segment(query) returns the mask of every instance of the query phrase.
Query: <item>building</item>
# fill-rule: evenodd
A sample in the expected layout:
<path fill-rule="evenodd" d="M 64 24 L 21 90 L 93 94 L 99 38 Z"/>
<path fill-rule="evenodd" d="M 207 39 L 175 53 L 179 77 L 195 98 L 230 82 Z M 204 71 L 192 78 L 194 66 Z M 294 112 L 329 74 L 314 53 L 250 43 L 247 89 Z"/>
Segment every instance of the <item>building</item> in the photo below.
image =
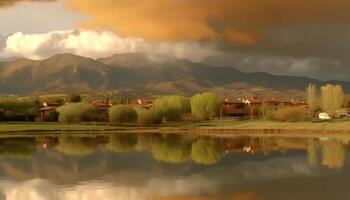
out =
<path fill-rule="evenodd" d="M 286 100 L 282 100 L 270 99 L 260 100 L 256 98 L 244 99 L 245 98 L 241 99 L 231 100 L 226 99 L 223 105 L 223 114 L 227 116 L 245 117 L 246 116 L 260 116 L 261 114 L 260 110 L 263 104 L 268 105 L 276 108 L 280 105 L 289 106 L 302 106 L 306 107 L 309 105 L 304 101 Z"/>

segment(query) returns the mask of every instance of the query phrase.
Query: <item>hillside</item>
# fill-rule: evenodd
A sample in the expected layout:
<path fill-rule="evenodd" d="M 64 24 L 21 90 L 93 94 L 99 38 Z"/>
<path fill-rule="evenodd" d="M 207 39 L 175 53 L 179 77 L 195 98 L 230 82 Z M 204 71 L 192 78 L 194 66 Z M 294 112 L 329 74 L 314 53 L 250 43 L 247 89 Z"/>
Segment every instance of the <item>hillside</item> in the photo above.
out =
<path fill-rule="evenodd" d="M 232 67 L 214 67 L 200 63 L 194 63 L 188 60 L 178 59 L 172 57 L 159 55 L 149 55 L 142 53 L 129 53 L 127 54 L 117 54 L 107 58 L 102 58 L 96 60 L 71 54 L 59 54 L 47 59 L 37 61 L 26 59 L 20 59 L 13 61 L 0 63 L 0 87 L 1 93 L 8 94 L 22 94 L 62 92 L 74 91 L 85 92 L 119 91 L 143 95 L 176 94 L 190 95 L 198 92 L 209 91 L 214 91 L 226 96 L 271 96 L 278 97 L 299 98 L 303 96 L 302 92 L 309 83 L 315 83 L 317 86 L 326 83 L 321 81 L 305 77 L 279 76 L 259 72 L 253 73 L 244 73 Z M 346 91 L 350 92 L 350 82 L 330 81 L 332 83 L 342 84 Z"/>

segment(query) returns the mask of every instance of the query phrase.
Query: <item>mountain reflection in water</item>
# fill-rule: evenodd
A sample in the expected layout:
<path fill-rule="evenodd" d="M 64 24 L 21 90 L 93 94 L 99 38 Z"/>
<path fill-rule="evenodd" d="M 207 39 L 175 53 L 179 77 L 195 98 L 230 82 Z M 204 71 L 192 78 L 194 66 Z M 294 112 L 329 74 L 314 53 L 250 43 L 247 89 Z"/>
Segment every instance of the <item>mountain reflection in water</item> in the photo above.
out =
<path fill-rule="evenodd" d="M 332 138 L 264 137 L 251 136 L 221 137 L 207 137 L 190 134 L 183 135 L 169 134 L 148 134 L 78 135 L 14 136 L 0 138 L 0 199 L 23 199 L 27 200 L 38 199 L 51 199 L 55 200 L 68 199 L 112 199 L 161 199 L 180 200 L 184 199 L 203 200 L 229 199 L 236 200 L 279 200 L 299 199 L 303 200 L 344 199 L 350 198 L 350 192 L 347 188 L 350 182 L 350 168 L 346 164 L 349 159 L 347 152 L 350 140 Z"/>

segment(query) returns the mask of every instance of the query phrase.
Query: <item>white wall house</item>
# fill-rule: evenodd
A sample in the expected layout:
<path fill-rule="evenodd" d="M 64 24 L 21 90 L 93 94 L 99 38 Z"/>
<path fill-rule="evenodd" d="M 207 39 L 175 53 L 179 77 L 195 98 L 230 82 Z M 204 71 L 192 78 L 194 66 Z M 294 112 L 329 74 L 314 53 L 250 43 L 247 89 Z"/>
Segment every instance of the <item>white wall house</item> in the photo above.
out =
<path fill-rule="evenodd" d="M 322 112 L 323 113 L 319 113 L 319 119 L 326 120 L 331 119 L 330 115 L 328 113 Z"/>

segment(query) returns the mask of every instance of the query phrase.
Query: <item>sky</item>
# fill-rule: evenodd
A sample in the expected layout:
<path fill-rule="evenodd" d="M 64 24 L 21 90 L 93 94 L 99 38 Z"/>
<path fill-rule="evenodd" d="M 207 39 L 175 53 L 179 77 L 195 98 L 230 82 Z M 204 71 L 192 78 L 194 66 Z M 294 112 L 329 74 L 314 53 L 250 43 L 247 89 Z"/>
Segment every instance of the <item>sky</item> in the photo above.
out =
<path fill-rule="evenodd" d="M 33 59 L 44 59 L 58 53 L 68 52 L 95 58 L 111 56 L 115 53 L 136 52 L 142 52 L 171 55 L 180 58 L 184 58 L 217 66 L 231 66 L 246 72 L 262 71 L 280 75 L 286 75 L 307 76 L 324 80 L 350 80 L 350 59 L 347 54 L 350 50 L 350 0 L 249 0 L 176 0 L 37 0 L 0 0 L 0 60 L 4 60 L 22 57 Z"/>

